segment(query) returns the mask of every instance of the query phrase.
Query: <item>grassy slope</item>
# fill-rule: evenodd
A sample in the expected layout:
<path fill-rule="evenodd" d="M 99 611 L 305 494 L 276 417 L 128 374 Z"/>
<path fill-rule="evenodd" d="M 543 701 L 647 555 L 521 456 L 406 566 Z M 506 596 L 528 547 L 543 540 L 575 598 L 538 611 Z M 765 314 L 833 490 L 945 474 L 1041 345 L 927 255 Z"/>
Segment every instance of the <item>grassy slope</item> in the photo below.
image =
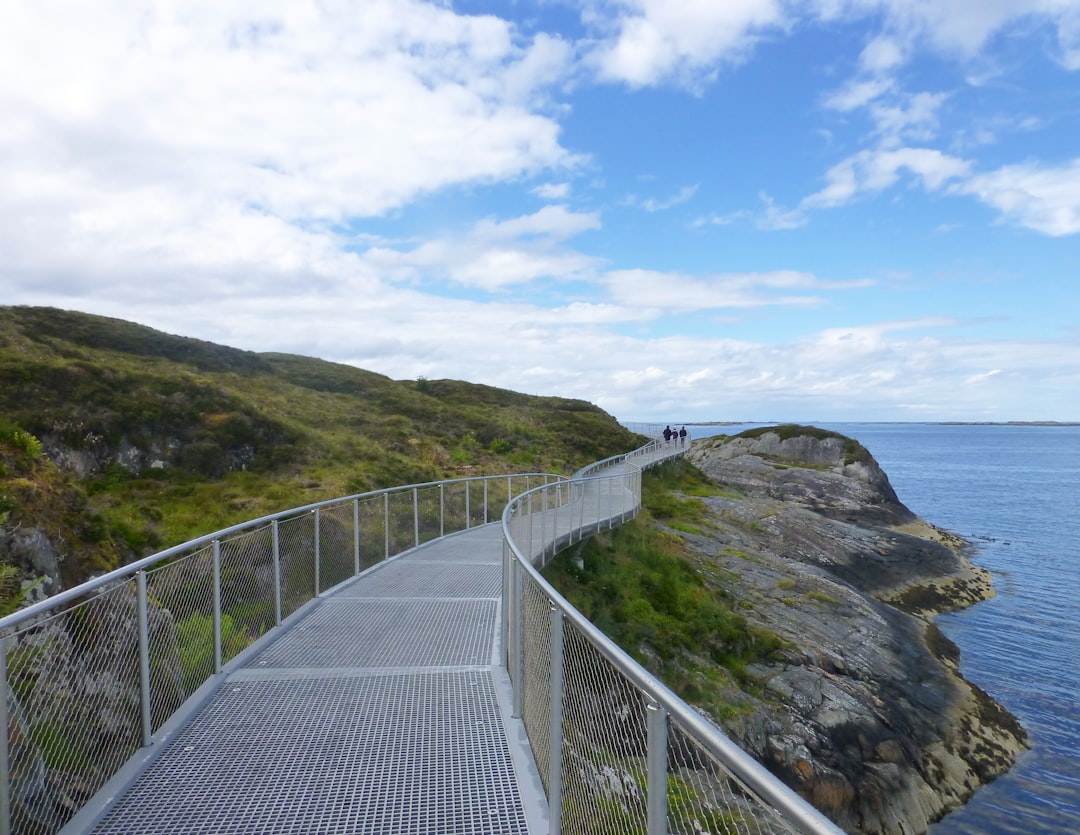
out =
<path fill-rule="evenodd" d="M 400 381 L 352 367 L 294 355 L 253 353 L 160 332 L 119 320 L 46 308 L 0 307 L 0 525 L 51 526 L 77 558 L 65 566 L 66 580 L 249 518 L 313 501 L 383 487 L 459 476 L 524 471 L 570 472 L 588 462 L 633 448 L 640 440 L 603 411 L 583 401 L 526 395 L 458 381 Z M 170 467 L 132 473 L 117 457 L 131 448 L 173 458 Z M 45 454 L 35 458 L 13 441 L 19 431 L 41 440 Z M 79 456 L 95 465 L 85 479 L 74 477 L 70 461 Z M 61 472 L 53 463 L 66 455 L 69 463 Z"/>
<path fill-rule="evenodd" d="M 766 630 L 750 626 L 738 612 L 738 603 L 705 584 L 677 530 L 698 531 L 705 522 L 704 506 L 696 496 L 717 494 L 718 488 L 690 464 L 679 460 L 646 472 L 643 477 L 643 511 L 634 520 L 559 555 L 544 571 L 548 580 L 600 629 L 690 703 L 699 705 L 719 721 L 747 708 L 739 691 L 754 690 L 755 682 L 746 672 L 747 664 L 770 657 L 781 645 L 780 638 Z"/>

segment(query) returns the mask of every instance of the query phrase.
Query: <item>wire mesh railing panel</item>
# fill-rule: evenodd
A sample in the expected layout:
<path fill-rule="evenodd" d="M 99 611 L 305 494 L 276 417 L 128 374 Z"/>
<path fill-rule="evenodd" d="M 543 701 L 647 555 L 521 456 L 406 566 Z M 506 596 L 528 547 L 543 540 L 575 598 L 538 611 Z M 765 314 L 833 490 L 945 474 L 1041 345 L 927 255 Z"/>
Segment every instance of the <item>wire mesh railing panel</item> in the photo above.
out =
<path fill-rule="evenodd" d="M 417 545 L 416 520 L 414 508 L 414 490 L 403 490 L 387 494 L 387 505 L 389 513 L 389 555 L 394 556 Z"/>
<path fill-rule="evenodd" d="M 279 553 L 281 580 L 282 618 L 287 617 L 316 596 L 315 535 L 315 513 L 309 512 L 279 521 Z"/>
<path fill-rule="evenodd" d="M 147 571 L 149 642 L 152 728 L 156 731 L 180 704 L 214 673 L 213 590 L 213 548 L 207 546 L 171 562 Z"/>
<path fill-rule="evenodd" d="M 135 581 L 120 582 L 97 591 L 91 598 L 42 619 L 5 637 L 7 676 L 8 792 L 12 832 L 54 832 L 110 778 L 142 745 L 141 705 L 142 701 L 137 649 L 139 622 Z"/>
<path fill-rule="evenodd" d="M 506 502 L 496 506 L 490 506 L 494 494 L 502 488 L 505 494 L 505 480 L 480 479 L 468 481 L 464 483 L 467 499 L 467 527 L 475 527 L 483 525 L 498 518 Z"/>
<path fill-rule="evenodd" d="M 647 741 L 645 697 L 575 628 L 569 625 L 565 634 L 565 661 L 562 831 L 568 835 L 593 835 L 597 833 L 636 835 L 646 832 L 647 814 L 646 761 Z"/>
<path fill-rule="evenodd" d="M 442 529 L 444 534 L 449 534 L 465 530 L 467 526 L 466 499 L 469 492 L 469 482 L 461 481 L 457 482 L 447 482 L 443 487 L 442 503 L 443 507 L 443 516 Z"/>
<path fill-rule="evenodd" d="M 382 494 L 358 500 L 358 515 L 360 527 L 360 570 L 362 571 L 375 565 L 384 560 L 386 556 L 386 526 L 385 499 Z"/>
<path fill-rule="evenodd" d="M 221 617 L 222 663 L 226 663 L 276 625 L 275 598 L 275 569 L 274 565 L 272 527 L 266 526 L 261 528 L 244 532 L 220 541 Z"/>
<path fill-rule="evenodd" d="M 320 512 L 320 590 L 331 588 L 355 575 L 354 533 L 353 502 L 344 502 L 322 508 Z"/>
<path fill-rule="evenodd" d="M 668 829 L 671 835 L 688 835 L 705 832 L 721 835 L 790 835 L 799 831 L 789 825 L 773 807 L 750 790 L 681 726 L 672 716 L 669 720 L 668 759 Z"/>
<path fill-rule="evenodd" d="M 548 783 L 548 766 L 550 758 L 550 663 L 551 607 L 550 602 L 535 583 L 523 576 L 521 601 L 522 617 L 522 718 L 545 788 L 550 791 Z"/>
<path fill-rule="evenodd" d="M 444 495 L 444 487 L 440 485 L 431 485 L 417 489 L 417 521 L 420 543 L 428 542 L 438 538 L 442 535 L 442 511 Z"/>

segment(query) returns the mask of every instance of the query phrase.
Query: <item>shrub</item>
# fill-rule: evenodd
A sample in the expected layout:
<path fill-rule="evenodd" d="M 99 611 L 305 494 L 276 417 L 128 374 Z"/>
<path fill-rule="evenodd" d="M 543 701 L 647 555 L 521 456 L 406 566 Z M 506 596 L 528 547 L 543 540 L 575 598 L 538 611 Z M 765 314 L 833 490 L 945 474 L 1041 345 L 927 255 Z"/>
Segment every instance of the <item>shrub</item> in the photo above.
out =
<path fill-rule="evenodd" d="M 30 461 L 41 457 L 43 453 L 41 443 L 34 435 L 9 421 L 0 418 L 0 442 L 5 442 L 19 451 Z"/>

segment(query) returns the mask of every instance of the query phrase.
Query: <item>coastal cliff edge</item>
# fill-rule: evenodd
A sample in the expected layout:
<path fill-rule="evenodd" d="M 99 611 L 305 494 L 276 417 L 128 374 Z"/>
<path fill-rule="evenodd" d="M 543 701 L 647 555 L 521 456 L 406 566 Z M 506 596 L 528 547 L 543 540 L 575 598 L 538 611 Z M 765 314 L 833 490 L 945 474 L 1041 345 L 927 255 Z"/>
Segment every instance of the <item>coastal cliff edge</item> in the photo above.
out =
<path fill-rule="evenodd" d="M 689 545 L 699 574 L 717 591 L 738 601 L 748 623 L 777 633 L 785 645 L 773 660 L 756 663 L 750 671 L 760 688 L 727 696 L 741 706 L 721 723 L 728 734 L 847 831 L 884 834 L 925 832 L 931 823 L 962 803 L 979 787 L 1007 771 L 1028 743 L 1019 721 L 958 672 L 959 650 L 933 625 L 933 614 L 973 604 L 994 595 L 989 575 L 970 561 L 967 542 L 917 517 L 901 503 L 882 470 L 866 449 L 851 439 L 811 427 L 784 426 L 695 441 L 686 457 L 720 488 L 720 494 L 705 498 L 709 524 L 699 533 L 678 532 Z"/>

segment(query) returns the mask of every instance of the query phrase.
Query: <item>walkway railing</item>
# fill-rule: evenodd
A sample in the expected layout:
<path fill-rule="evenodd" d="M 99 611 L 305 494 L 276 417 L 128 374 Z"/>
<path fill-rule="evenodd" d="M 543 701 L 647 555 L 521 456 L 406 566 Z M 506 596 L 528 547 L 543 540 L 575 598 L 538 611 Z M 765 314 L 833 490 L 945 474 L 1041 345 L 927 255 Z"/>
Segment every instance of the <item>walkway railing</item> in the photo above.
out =
<path fill-rule="evenodd" d="M 258 638 L 301 613 L 321 593 L 381 561 L 436 538 L 496 520 L 513 495 L 562 479 L 557 475 L 531 474 L 453 480 L 406 486 L 308 505 L 240 524 L 171 548 L 0 619 L 0 730 L 0 788 L 0 834 L 56 832 L 142 747 L 150 745 L 173 713 L 190 697 L 218 686 L 224 666 Z"/>
<path fill-rule="evenodd" d="M 838 829 L 604 635 L 542 578 L 537 568 L 568 545 L 634 516 L 640 507 L 641 468 L 682 450 L 656 442 L 629 455 L 597 463 L 568 482 L 538 487 L 514 499 L 504 512 L 504 647 L 514 692 L 514 716 L 522 718 L 548 797 L 551 833 L 682 833 L 776 832 L 837 833 Z"/>

